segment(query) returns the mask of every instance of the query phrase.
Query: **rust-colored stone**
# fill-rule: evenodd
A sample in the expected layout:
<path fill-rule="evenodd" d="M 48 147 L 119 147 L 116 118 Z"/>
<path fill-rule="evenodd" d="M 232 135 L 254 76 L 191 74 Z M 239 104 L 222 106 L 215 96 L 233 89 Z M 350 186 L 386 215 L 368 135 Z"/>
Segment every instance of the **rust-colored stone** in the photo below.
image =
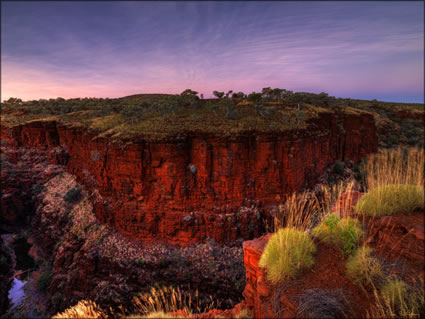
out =
<path fill-rule="evenodd" d="M 276 204 L 279 199 L 305 186 L 314 184 L 327 166 L 336 160 L 350 159 L 357 162 L 366 155 L 377 150 L 376 130 L 372 115 L 339 115 L 325 113 L 309 122 L 308 129 L 295 130 L 277 134 L 262 135 L 251 132 L 231 138 L 222 138 L 204 135 L 189 136 L 183 139 L 171 139 L 160 142 L 151 142 L 144 140 L 135 140 L 125 146 L 105 138 L 98 138 L 81 127 L 66 127 L 55 122 L 37 121 L 11 128 L 1 127 L 1 138 L 14 146 L 30 146 L 52 150 L 61 146 L 66 152 L 59 150 L 48 158 L 58 164 L 66 164 L 69 171 L 91 190 L 98 189 L 100 196 L 95 204 L 96 215 L 102 221 L 107 222 L 126 235 L 147 240 L 162 239 L 175 244 L 185 244 L 211 238 L 220 243 L 234 241 L 239 238 L 248 239 L 264 234 L 263 216 L 267 216 L 267 206 Z"/>

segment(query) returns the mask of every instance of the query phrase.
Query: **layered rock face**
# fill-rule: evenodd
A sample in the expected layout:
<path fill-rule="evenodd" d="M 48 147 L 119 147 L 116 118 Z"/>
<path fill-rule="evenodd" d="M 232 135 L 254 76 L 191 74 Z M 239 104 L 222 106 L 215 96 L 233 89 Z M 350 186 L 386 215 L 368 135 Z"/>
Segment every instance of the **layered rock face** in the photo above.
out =
<path fill-rule="evenodd" d="M 223 138 L 199 135 L 159 142 L 150 142 L 146 140 L 133 141 L 129 144 L 116 144 L 105 138 L 94 139 L 94 135 L 79 127 L 66 127 L 54 122 L 37 121 L 9 129 L 2 127 L 2 139 L 15 146 L 29 146 L 53 150 L 60 146 L 67 152 L 58 151 L 49 159 L 56 164 L 66 164 L 69 172 L 76 175 L 78 179 L 90 189 L 97 189 L 100 195 L 95 205 L 96 215 L 100 220 L 111 224 L 122 233 L 145 240 L 163 239 L 170 243 L 185 244 L 202 240 L 209 237 L 219 242 L 233 241 L 239 238 L 247 239 L 259 236 L 264 230 L 262 217 L 269 207 L 293 192 L 307 185 L 312 185 L 323 172 L 327 165 L 337 160 L 349 159 L 357 162 L 366 155 L 377 150 L 376 130 L 372 116 L 368 114 L 337 115 L 326 113 L 308 123 L 308 129 L 289 131 L 284 134 L 259 135 L 254 132 L 232 138 Z"/>

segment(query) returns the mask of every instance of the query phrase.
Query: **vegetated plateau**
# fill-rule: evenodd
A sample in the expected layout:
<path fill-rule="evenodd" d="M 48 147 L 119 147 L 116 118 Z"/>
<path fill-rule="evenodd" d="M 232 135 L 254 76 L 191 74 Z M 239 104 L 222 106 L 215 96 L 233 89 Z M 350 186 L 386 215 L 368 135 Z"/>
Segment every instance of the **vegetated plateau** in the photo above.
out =
<path fill-rule="evenodd" d="M 333 98 L 324 93 L 316 94 L 266 88 L 259 93 L 214 92 L 216 99 L 203 99 L 190 89 L 179 95 L 144 94 L 115 99 L 58 99 L 28 101 L 12 98 L 1 104 L 1 241 L 0 272 L 2 283 L 0 308 L 5 318 L 36 315 L 62 318 L 143 316 L 152 318 L 165 317 L 298 317 L 302 318 L 333 317 L 420 317 L 424 312 L 424 204 L 424 105 Z M 23 283 L 21 299 L 16 292 L 18 280 Z"/>

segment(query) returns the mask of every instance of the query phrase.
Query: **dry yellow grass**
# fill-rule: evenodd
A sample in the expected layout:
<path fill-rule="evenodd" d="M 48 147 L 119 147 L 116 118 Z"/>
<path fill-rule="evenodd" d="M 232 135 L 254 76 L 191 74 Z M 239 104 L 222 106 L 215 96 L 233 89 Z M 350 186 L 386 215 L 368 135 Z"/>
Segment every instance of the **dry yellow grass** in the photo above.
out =
<path fill-rule="evenodd" d="M 199 301 L 198 291 L 196 290 L 194 296 L 182 292 L 179 287 L 175 288 L 170 286 L 171 287 L 157 287 L 159 288 L 152 287 L 150 291 L 151 292 L 138 294 L 137 296 L 133 297 L 133 307 L 137 315 L 146 315 L 154 313 L 165 313 L 176 312 L 183 309 L 187 314 L 206 312 L 218 306 L 217 306 L 210 295 L 211 303 L 206 307 L 201 308 Z"/>
<path fill-rule="evenodd" d="M 356 206 L 356 211 L 362 214 L 375 216 L 386 215 L 391 215 L 397 213 L 408 213 L 416 209 L 424 209 L 424 150 L 417 148 L 400 148 L 393 150 L 386 150 L 370 156 L 363 168 L 366 176 L 366 183 L 369 193 L 362 197 Z"/>
<path fill-rule="evenodd" d="M 390 277 L 386 279 L 379 289 L 375 287 L 373 292 L 374 294 L 375 302 L 367 312 L 366 318 L 420 318 L 423 316 L 425 309 L 425 300 L 424 279 L 418 275 L 417 281 L 414 285 L 410 286 L 398 279 Z"/>
<path fill-rule="evenodd" d="M 88 300 L 80 300 L 76 305 L 67 309 L 63 312 L 57 314 L 52 317 L 53 319 L 78 318 L 85 318 L 83 319 L 93 318 L 100 319 L 107 318 L 107 316 L 100 308 L 95 302 Z"/>
<path fill-rule="evenodd" d="M 382 150 L 378 153 L 370 155 L 367 160 L 366 164 L 363 169 L 366 174 L 366 185 L 369 190 L 385 185 L 397 184 L 414 185 L 424 185 L 424 150 L 419 148 L 399 148 L 391 150 Z"/>

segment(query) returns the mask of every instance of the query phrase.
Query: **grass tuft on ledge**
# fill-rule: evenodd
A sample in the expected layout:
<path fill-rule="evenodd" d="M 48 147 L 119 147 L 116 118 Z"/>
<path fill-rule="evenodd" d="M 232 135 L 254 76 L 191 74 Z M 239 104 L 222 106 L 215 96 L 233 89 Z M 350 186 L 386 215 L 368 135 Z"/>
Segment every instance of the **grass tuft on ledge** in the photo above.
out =
<path fill-rule="evenodd" d="M 424 209 L 424 187 L 420 185 L 383 185 L 370 191 L 359 200 L 355 207 L 356 212 L 368 216 L 374 216 L 393 215 L 399 213 L 409 213 L 419 209 Z"/>
<path fill-rule="evenodd" d="M 267 272 L 267 279 L 275 284 L 283 280 L 295 278 L 301 269 L 308 268 L 314 264 L 314 257 L 313 255 L 316 251 L 316 247 L 306 232 L 291 228 L 283 228 L 272 235 L 265 248 L 259 262 L 260 267 L 266 268 Z"/>

